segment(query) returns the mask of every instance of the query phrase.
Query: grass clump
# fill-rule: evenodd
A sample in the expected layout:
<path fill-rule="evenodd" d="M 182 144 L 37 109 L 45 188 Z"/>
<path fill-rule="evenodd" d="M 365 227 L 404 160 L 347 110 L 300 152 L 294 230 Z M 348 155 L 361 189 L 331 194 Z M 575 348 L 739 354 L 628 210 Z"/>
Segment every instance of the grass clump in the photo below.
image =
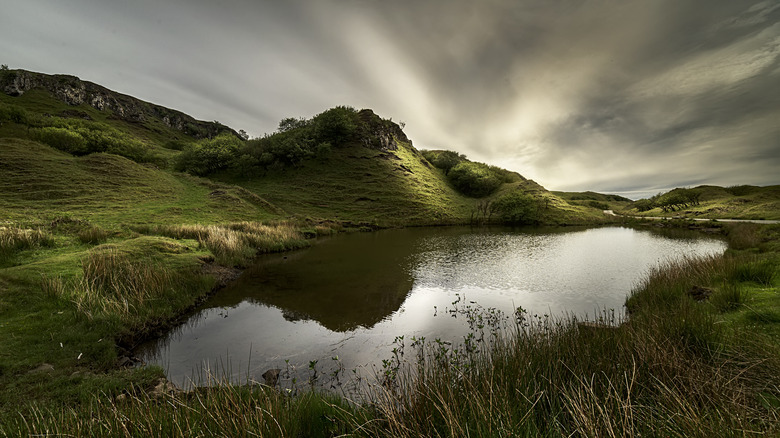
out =
<path fill-rule="evenodd" d="M 0 265 L 9 262 L 19 251 L 43 247 L 52 247 L 55 243 L 55 239 L 50 233 L 39 228 L 35 229 L 26 229 L 12 226 L 10 227 L 0 227 Z"/>
<path fill-rule="evenodd" d="M 111 316 L 126 320 L 141 309 L 147 301 L 160 299 L 173 285 L 174 277 L 167 269 L 149 264 L 147 261 L 135 259 L 115 247 L 107 247 L 90 251 L 82 260 L 82 278 L 70 284 L 64 284 L 62 279 L 44 277 L 42 284 L 44 291 L 72 302 L 81 313 L 92 319 L 96 316 Z"/>
<path fill-rule="evenodd" d="M 219 225 L 170 225 L 138 226 L 132 227 L 135 231 L 140 233 L 160 235 L 178 239 L 194 239 L 207 248 L 214 256 L 216 262 L 222 265 L 244 267 L 258 254 L 286 251 L 306 247 L 308 243 L 297 226 L 286 222 L 274 224 L 266 224 L 245 221 Z"/>
<path fill-rule="evenodd" d="M 745 303 L 747 297 L 744 289 L 737 284 L 733 283 L 727 283 L 714 293 L 710 299 L 711 304 L 720 312 L 727 312 L 737 309 L 741 305 Z"/>
<path fill-rule="evenodd" d="M 770 259 L 755 259 L 741 264 L 734 267 L 730 274 L 731 280 L 738 282 L 752 282 L 766 286 L 771 286 L 776 274 L 776 263 Z"/>
<path fill-rule="evenodd" d="M 91 226 L 78 232 L 78 236 L 79 241 L 85 244 L 98 244 L 103 243 L 107 240 L 111 233 L 108 231 L 98 226 Z"/>

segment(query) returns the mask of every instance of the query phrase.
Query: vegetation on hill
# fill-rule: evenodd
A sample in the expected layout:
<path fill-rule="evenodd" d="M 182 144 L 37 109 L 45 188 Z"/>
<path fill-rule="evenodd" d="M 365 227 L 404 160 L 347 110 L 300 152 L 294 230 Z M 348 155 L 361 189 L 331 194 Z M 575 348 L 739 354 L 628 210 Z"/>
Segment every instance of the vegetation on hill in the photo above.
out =
<path fill-rule="evenodd" d="M 724 187 L 703 185 L 692 188 L 677 188 L 665 193 L 660 193 L 647 199 L 640 199 L 622 208 L 624 214 L 658 216 L 671 213 L 676 216 L 689 217 L 755 219 L 780 219 L 780 186 L 759 187 L 746 185 L 722 188 Z"/>
<path fill-rule="evenodd" d="M 630 199 L 617 195 L 611 194 L 603 194 L 590 191 L 584 192 L 569 192 L 553 191 L 552 193 L 564 199 L 570 204 L 586 206 L 602 210 L 621 210 L 634 201 Z"/>

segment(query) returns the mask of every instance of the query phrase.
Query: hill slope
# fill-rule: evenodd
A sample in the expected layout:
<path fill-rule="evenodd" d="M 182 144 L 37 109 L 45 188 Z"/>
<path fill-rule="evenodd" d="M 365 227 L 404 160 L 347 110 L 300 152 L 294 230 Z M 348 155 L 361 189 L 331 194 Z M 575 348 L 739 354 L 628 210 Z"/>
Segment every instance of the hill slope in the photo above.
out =
<path fill-rule="evenodd" d="M 279 217 L 279 210 L 253 194 L 237 187 L 232 187 L 183 174 L 175 174 L 110 154 L 92 154 L 81 157 L 76 157 L 33 141 L 9 138 L 0 138 L 0 207 L 0 221 L 25 223 L 48 222 L 65 216 L 105 225 L 124 224 L 139 224 L 212 223 L 224 221 L 269 219 Z"/>
<path fill-rule="evenodd" d="M 253 207 L 243 206 L 248 193 L 233 198 L 231 208 L 222 208 L 228 221 L 237 217 L 263 220 L 282 212 L 300 219 L 307 217 L 382 226 L 451 224 L 470 222 L 491 203 L 510 192 L 521 192 L 536 199 L 545 210 L 530 222 L 569 223 L 597 219 L 601 213 L 589 206 L 574 206 L 518 174 L 489 166 L 500 178 L 488 192 L 470 192 L 448 178 L 446 171 L 432 165 L 412 144 L 398 125 L 367 110 L 356 111 L 343 106 L 328 110 L 310 120 L 284 119 L 278 133 L 246 142 L 230 128 L 215 122 L 198 121 L 183 113 L 126 96 L 72 76 L 39 74 L 22 70 L 3 70 L 0 74 L 0 138 L 37 141 L 86 158 L 69 162 L 63 154 L 58 158 L 36 145 L 43 160 L 36 163 L 32 155 L 24 157 L 22 144 L 11 142 L 1 159 L 28 169 L 3 183 L 10 189 L 27 187 L 36 192 L 50 191 L 36 202 L 9 194 L 0 201 L 13 211 L 17 205 L 42 213 L 47 209 L 128 222 L 183 221 L 215 222 L 223 216 L 202 213 L 217 201 L 209 200 L 205 205 L 187 207 L 193 199 L 183 193 L 191 189 L 186 176 L 170 172 L 173 168 L 237 186 L 227 191 L 235 195 L 241 186 L 276 206 L 265 206 L 262 199 Z M 160 168 L 159 172 L 143 174 L 148 181 L 132 191 L 133 182 L 110 183 L 83 172 L 87 162 L 92 170 L 117 166 L 117 157 L 89 155 L 99 152 L 123 156 L 137 162 L 151 163 Z M 68 175 L 74 177 L 73 186 L 66 194 L 48 189 L 69 186 Z M 132 205 L 135 213 L 120 208 L 108 208 L 113 203 Z M 463 159 L 474 170 L 489 167 Z M 91 187 L 99 187 L 100 197 L 87 195 Z M 35 180 L 43 175 L 52 176 L 52 181 Z M 481 221 L 499 216 L 483 214 Z M 62 195 L 64 200 L 46 204 Z M 108 196 L 111 187 L 118 189 Z"/>
<path fill-rule="evenodd" d="M 670 215 L 688 217 L 696 217 L 718 219 L 761 219 L 776 220 L 780 219 L 780 185 L 761 187 L 745 185 L 741 186 L 725 187 L 702 185 L 691 189 L 679 188 L 652 197 L 648 199 L 639 200 L 627 206 L 622 210 L 622 214 L 655 216 Z"/>

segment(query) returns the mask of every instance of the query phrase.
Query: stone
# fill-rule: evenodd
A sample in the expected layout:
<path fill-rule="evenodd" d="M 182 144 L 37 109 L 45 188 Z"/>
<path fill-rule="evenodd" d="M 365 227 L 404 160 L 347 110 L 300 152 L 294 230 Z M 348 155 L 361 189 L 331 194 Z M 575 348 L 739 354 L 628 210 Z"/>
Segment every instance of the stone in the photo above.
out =
<path fill-rule="evenodd" d="M 48 373 L 54 371 L 54 366 L 50 364 L 46 363 L 42 363 L 42 364 L 35 368 L 36 369 L 31 370 L 28 372 L 29 374 L 40 373 Z"/>
<path fill-rule="evenodd" d="M 277 369 L 270 369 L 264 372 L 262 375 L 266 385 L 273 387 L 277 386 L 281 369 L 275 368 Z"/>
<path fill-rule="evenodd" d="M 699 302 L 707 300 L 713 292 L 713 290 L 705 287 L 694 285 L 687 293 L 695 300 Z"/>

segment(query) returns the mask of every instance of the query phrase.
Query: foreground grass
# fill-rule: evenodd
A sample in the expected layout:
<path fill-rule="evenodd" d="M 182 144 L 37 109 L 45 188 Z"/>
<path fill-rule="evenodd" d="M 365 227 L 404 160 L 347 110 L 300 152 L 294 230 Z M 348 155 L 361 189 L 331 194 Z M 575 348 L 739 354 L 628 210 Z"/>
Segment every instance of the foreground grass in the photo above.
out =
<path fill-rule="evenodd" d="M 780 300 L 778 292 L 777 253 L 771 251 L 778 227 L 750 227 L 764 252 L 754 246 L 730 251 L 723 256 L 669 263 L 653 271 L 633 290 L 627 302 L 631 318 L 619 326 L 611 315 L 604 315 L 605 326 L 579 324 L 575 321 L 532 318 L 520 310 L 510 317 L 489 312 L 469 315 L 484 322 L 458 347 L 434 340 L 412 339 L 406 347 L 405 361 L 390 360 L 384 374 L 365 399 L 352 401 L 311 391 L 294 397 L 265 386 L 237 386 L 226 383 L 189 393 L 165 392 L 156 394 L 141 386 L 114 386 L 69 406 L 31 404 L 22 416 L 9 416 L 0 429 L 0 434 L 61 434 L 81 436 L 411 436 L 718 436 L 777 435 L 780 431 L 780 347 Z M 709 300 L 697 301 L 691 292 L 695 287 L 708 289 Z M 747 231 L 734 229 L 729 232 L 744 244 Z"/>

